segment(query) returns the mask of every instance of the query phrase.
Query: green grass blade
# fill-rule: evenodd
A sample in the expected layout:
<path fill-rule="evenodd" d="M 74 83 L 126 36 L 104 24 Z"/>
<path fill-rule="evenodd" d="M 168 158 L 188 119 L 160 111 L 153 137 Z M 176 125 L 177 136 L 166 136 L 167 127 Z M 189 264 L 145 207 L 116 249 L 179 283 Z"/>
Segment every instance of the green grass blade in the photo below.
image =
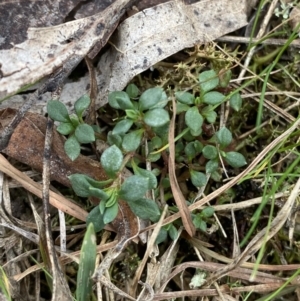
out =
<path fill-rule="evenodd" d="M 77 282 L 76 297 L 77 301 L 86 301 L 90 300 L 90 296 L 92 291 L 92 281 L 91 277 L 93 274 L 95 268 L 96 254 L 96 238 L 94 228 L 94 224 L 90 223 L 85 234 L 81 250 L 80 256 L 79 269 L 77 277 Z"/>

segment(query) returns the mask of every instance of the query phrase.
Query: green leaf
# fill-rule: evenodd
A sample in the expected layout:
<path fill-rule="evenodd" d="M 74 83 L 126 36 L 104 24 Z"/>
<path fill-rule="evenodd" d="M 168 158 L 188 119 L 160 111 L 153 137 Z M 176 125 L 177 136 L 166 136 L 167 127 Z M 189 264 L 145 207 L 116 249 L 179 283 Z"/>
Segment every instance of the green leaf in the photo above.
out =
<path fill-rule="evenodd" d="M 183 112 L 186 112 L 190 107 L 191 106 L 178 102 L 176 104 L 176 114 L 178 115 Z"/>
<path fill-rule="evenodd" d="M 204 173 L 193 170 L 190 170 L 191 177 L 191 181 L 194 186 L 197 187 L 201 187 L 205 186 L 207 182 L 207 178 L 205 174 Z"/>
<path fill-rule="evenodd" d="M 86 124 L 81 124 L 76 128 L 75 133 L 75 135 L 79 143 L 84 143 L 82 144 L 90 143 L 94 141 L 95 141 L 95 134 L 93 129 L 90 125 Z"/>
<path fill-rule="evenodd" d="M 185 117 L 185 121 L 186 125 L 190 128 L 191 132 L 197 132 L 202 129 L 201 128 L 203 123 L 203 118 L 199 112 L 198 108 L 195 106 L 193 106 L 186 112 Z"/>
<path fill-rule="evenodd" d="M 217 105 L 222 103 L 225 98 L 226 97 L 222 94 L 218 92 L 214 91 L 206 93 L 203 97 L 203 102 L 210 105 Z"/>
<path fill-rule="evenodd" d="M 81 174 L 73 174 L 68 177 L 71 183 L 73 189 L 78 196 L 83 197 L 87 197 L 91 195 L 89 190 L 91 186 L 98 187 L 102 186 L 101 185 L 101 182 L 95 180 L 85 175 Z"/>
<path fill-rule="evenodd" d="M 227 152 L 225 155 L 225 159 L 228 164 L 235 168 L 238 168 L 243 166 L 247 164 L 246 160 L 243 155 L 237 152 Z"/>
<path fill-rule="evenodd" d="M 69 115 L 70 120 L 74 128 L 76 128 L 80 123 L 77 115 L 73 114 Z"/>
<path fill-rule="evenodd" d="M 121 109 L 120 105 L 119 104 L 118 99 L 123 99 L 121 98 L 127 99 L 131 100 L 130 99 L 127 93 L 123 91 L 112 91 L 114 92 L 110 92 L 108 96 L 108 102 L 111 107 L 117 109 Z"/>
<path fill-rule="evenodd" d="M 185 147 L 184 151 L 188 158 L 188 161 L 190 161 L 196 157 L 201 151 L 203 147 L 202 143 L 197 140 L 188 143 Z"/>
<path fill-rule="evenodd" d="M 219 81 L 220 87 L 223 87 L 224 88 L 228 86 L 232 76 L 232 73 L 230 69 L 229 69 L 224 72 L 220 72 L 219 77 Z"/>
<path fill-rule="evenodd" d="M 194 104 L 195 99 L 194 95 L 188 92 L 180 91 L 179 91 L 175 93 L 175 96 L 177 100 L 181 103 L 188 105 Z"/>
<path fill-rule="evenodd" d="M 99 232 L 101 230 L 105 227 L 105 223 L 103 221 L 103 216 L 100 212 L 99 206 L 97 206 L 93 208 L 89 213 L 86 220 L 87 225 L 89 225 L 91 222 L 94 226 L 95 230 L 95 232 Z M 101 201 L 100 205 L 102 203 Z"/>
<path fill-rule="evenodd" d="M 132 201 L 128 202 L 129 205 L 134 214 L 136 215 L 140 218 L 144 220 L 151 220 L 152 222 L 156 222 L 159 220 L 160 216 L 160 211 L 158 206 L 154 201 L 150 199 L 143 198 L 135 201 Z"/>
<path fill-rule="evenodd" d="M 83 241 L 80 254 L 79 267 L 77 275 L 77 279 L 76 298 L 77 301 L 84 301 L 89 300 L 92 292 L 92 287 L 93 283 L 92 276 L 95 269 L 96 261 L 96 252 L 97 254 L 96 245 L 96 238 L 95 231 L 93 223 L 89 223 Z"/>
<path fill-rule="evenodd" d="M 128 94 L 130 98 L 135 98 L 139 95 L 139 91 L 138 87 L 134 84 L 129 84 L 126 89 L 126 93 Z"/>
<path fill-rule="evenodd" d="M 205 221 L 203 221 L 201 214 L 197 214 L 195 218 L 193 219 L 193 223 L 197 229 L 199 229 L 205 232 L 206 232 L 207 228 L 207 225 Z"/>
<path fill-rule="evenodd" d="M 156 109 L 152 109 L 146 112 L 144 115 L 143 119 L 146 124 L 152 127 L 159 127 L 164 125 L 168 123 L 170 119 L 169 114 L 165 109 L 158 108 Z"/>
<path fill-rule="evenodd" d="M 219 162 L 216 160 L 210 160 L 206 163 L 205 170 L 207 174 L 210 174 L 214 172 L 214 171 L 218 170 L 219 166 Z"/>
<path fill-rule="evenodd" d="M 106 225 L 107 224 L 114 220 L 116 217 L 118 213 L 118 203 L 117 201 L 114 205 L 105 209 L 103 217 L 103 221 Z"/>
<path fill-rule="evenodd" d="M 115 145 L 119 148 L 121 148 L 122 144 L 122 137 L 118 135 L 113 135 L 111 131 L 109 131 L 107 137 L 107 141 L 109 145 Z"/>
<path fill-rule="evenodd" d="M 84 95 L 81 97 L 75 102 L 74 107 L 76 113 L 79 118 L 82 118 L 82 115 L 85 110 L 89 107 L 91 100 L 90 102 L 90 97 L 88 95 Z"/>
<path fill-rule="evenodd" d="M 121 136 L 125 134 L 130 129 L 133 124 L 133 121 L 130 119 L 126 119 L 119 121 L 115 126 L 112 132 L 113 135 L 121 135 Z"/>
<path fill-rule="evenodd" d="M 138 120 L 139 118 L 139 112 L 137 110 L 127 109 L 129 110 L 125 110 L 126 114 L 126 115 L 128 118 L 133 120 L 134 121 Z"/>
<path fill-rule="evenodd" d="M 153 149 L 157 149 L 161 147 L 162 147 L 162 139 L 158 136 L 154 136 L 151 140 L 152 147 L 152 151 Z"/>
<path fill-rule="evenodd" d="M 232 135 L 230 131 L 225 127 L 223 127 L 218 131 L 216 133 L 217 140 L 223 148 L 227 146 L 231 143 L 232 139 Z"/>
<path fill-rule="evenodd" d="M 104 201 L 108 200 L 109 196 L 105 191 L 99 188 L 98 188 L 91 186 L 89 188 L 89 194 L 90 196 L 94 196 L 99 198 L 102 200 L 100 201 Z"/>
<path fill-rule="evenodd" d="M 219 83 L 219 79 L 215 71 L 214 70 L 211 70 L 207 71 L 201 72 L 199 76 L 200 88 L 203 93 L 205 93 L 217 87 Z"/>
<path fill-rule="evenodd" d="M 124 135 L 122 143 L 122 147 L 125 152 L 131 152 L 136 150 L 140 145 L 144 131 L 144 129 L 140 129 L 127 133 L 129 134 Z"/>
<path fill-rule="evenodd" d="M 168 233 L 170 237 L 172 240 L 176 240 L 178 237 L 178 232 L 176 228 L 173 224 L 170 224 L 170 226 L 168 230 Z"/>
<path fill-rule="evenodd" d="M 214 111 L 212 106 L 209 105 L 205 107 L 201 110 L 201 113 L 206 119 L 209 123 L 215 123 L 217 117 L 217 113 Z"/>
<path fill-rule="evenodd" d="M 137 175 L 133 175 L 125 180 L 123 183 L 119 192 L 119 198 L 124 200 L 128 202 L 136 201 L 143 198 L 148 189 L 149 185 L 149 179 L 146 178 L 142 176 Z"/>
<path fill-rule="evenodd" d="M 240 94 L 241 93 L 236 93 L 232 95 L 229 101 L 230 105 L 230 107 L 234 109 L 234 110 L 238 112 L 241 109 L 242 105 L 242 98 Z"/>
<path fill-rule="evenodd" d="M 161 87 L 156 87 L 148 89 L 144 92 L 143 92 L 139 100 L 139 110 L 142 111 L 152 109 L 158 105 L 159 105 L 160 108 L 163 104 L 163 108 L 166 105 L 167 97 L 164 91 Z"/>
<path fill-rule="evenodd" d="M 78 141 L 74 135 L 71 135 L 66 141 L 64 145 L 64 149 L 68 157 L 73 161 L 80 155 L 80 145 Z"/>
<path fill-rule="evenodd" d="M 211 173 L 211 178 L 216 182 L 220 182 L 222 179 L 222 175 L 217 171 L 215 171 Z"/>
<path fill-rule="evenodd" d="M 73 132 L 75 128 L 74 129 L 73 125 L 69 122 L 65 123 L 60 123 L 58 127 L 57 126 L 57 130 L 60 134 L 64 135 L 68 135 Z"/>
<path fill-rule="evenodd" d="M 150 171 L 143 169 L 139 167 L 134 163 L 132 165 L 135 176 L 136 175 L 142 176 L 148 179 L 149 180 L 149 184 L 148 189 L 155 189 L 157 186 L 157 179 L 155 175 Z"/>
<path fill-rule="evenodd" d="M 105 171 L 110 177 L 114 177 L 117 172 L 118 172 L 122 165 L 123 159 L 123 155 L 120 149 L 115 145 L 113 145 L 105 150 L 102 155 L 100 160 L 102 166 Z"/>
<path fill-rule="evenodd" d="M 206 145 L 203 149 L 202 151 L 203 155 L 206 159 L 211 159 L 209 160 L 216 159 L 218 156 L 218 152 L 215 146 L 210 145 Z"/>
<path fill-rule="evenodd" d="M 209 207 L 204 208 L 201 212 L 200 214 L 204 217 L 207 217 L 208 218 L 213 216 L 215 211 L 214 208 L 209 206 Z"/>
<path fill-rule="evenodd" d="M 161 228 L 159 233 L 157 237 L 155 242 L 157 245 L 167 240 L 168 235 L 168 231 L 163 227 L 164 228 Z"/>
<path fill-rule="evenodd" d="M 62 122 L 66 122 L 65 123 L 70 121 L 68 111 L 66 107 L 62 102 L 55 100 L 49 100 L 47 104 L 47 111 L 50 118 L 56 121 Z"/>

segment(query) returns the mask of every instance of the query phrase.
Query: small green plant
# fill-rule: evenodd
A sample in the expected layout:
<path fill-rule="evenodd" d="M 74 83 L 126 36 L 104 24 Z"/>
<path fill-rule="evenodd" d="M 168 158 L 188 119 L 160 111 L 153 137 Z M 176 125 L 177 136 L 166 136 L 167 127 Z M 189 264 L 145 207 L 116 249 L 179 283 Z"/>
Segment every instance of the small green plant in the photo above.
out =
<path fill-rule="evenodd" d="M 90 143 L 95 141 L 94 129 L 83 121 L 83 115 L 84 111 L 88 108 L 90 104 L 90 100 L 89 96 L 85 95 L 78 99 L 75 103 L 75 110 L 76 114 L 69 115 L 68 111 L 66 107 L 62 102 L 55 100 L 50 100 L 47 105 L 47 111 L 49 116 L 55 121 L 61 122 L 57 128 L 57 131 L 63 135 L 68 135 L 68 139 L 66 141 L 64 145 L 65 152 L 72 161 L 78 157 L 80 153 L 80 145 Z"/>
<path fill-rule="evenodd" d="M 161 170 L 157 167 L 151 171 L 140 167 L 140 157 L 150 162 L 157 162 L 161 159 L 168 165 L 168 136 L 170 116 L 168 104 L 170 99 L 162 87 L 154 87 L 146 90 L 140 95 L 139 89 L 133 84 L 129 84 L 125 91 L 115 91 L 110 93 L 108 100 L 110 106 L 118 112 L 115 126 L 107 135 L 108 148 L 101 155 L 101 164 L 107 175 L 107 181 L 97 181 L 83 174 L 74 174 L 69 177 L 73 188 L 76 194 L 81 197 L 95 196 L 101 199 L 101 203 L 90 211 L 86 223 L 93 223 L 96 232 L 115 219 L 118 213 L 120 200 L 127 202 L 133 212 L 140 218 L 157 222 L 161 213 L 158 204 L 153 200 L 145 197 L 147 191 L 153 190 L 156 197 L 160 194 L 157 177 L 161 175 Z M 245 165 L 246 161 L 241 153 L 226 150 L 233 140 L 232 133 L 226 127 L 222 127 L 208 139 L 203 136 L 202 129 L 205 123 L 212 124 L 216 122 L 218 115 L 216 111 L 217 107 L 229 98 L 216 89 L 228 86 L 231 76 L 230 70 L 218 75 L 213 69 L 199 73 L 199 90 L 195 95 L 186 91 L 175 91 L 177 114 L 184 114 L 185 126 L 175 139 L 176 162 L 188 170 L 190 177 L 190 182 L 197 188 L 205 186 L 210 177 L 217 182 L 221 178 L 220 158 L 232 167 L 237 168 Z M 76 101 L 75 106 L 76 115 L 69 115 L 64 105 L 57 101 L 50 101 L 48 105 L 49 116 L 55 120 L 61 122 L 57 129 L 60 133 L 70 136 L 66 142 L 65 149 L 69 157 L 74 160 L 80 154 L 80 143 L 88 143 L 96 140 L 92 127 L 84 124 L 82 117 L 83 112 L 88 108 L 89 98 L 85 96 Z M 196 228 L 206 231 L 207 223 L 214 212 L 212 207 L 209 207 L 192 216 Z M 164 241 L 169 236 L 174 240 L 178 235 L 177 228 L 173 223 L 162 227 L 156 243 Z M 237 112 L 242 106 L 241 96 L 237 93 L 233 93 L 229 100 L 230 106 Z M 165 192 L 165 199 L 172 197 L 168 180 L 168 174 L 162 178 L 161 183 Z M 125 166 L 131 168 L 134 174 L 124 180 L 121 175 Z M 198 163 L 200 157 L 205 164 L 204 173 Z M 147 148 L 142 147 L 144 141 L 147 141 Z"/>

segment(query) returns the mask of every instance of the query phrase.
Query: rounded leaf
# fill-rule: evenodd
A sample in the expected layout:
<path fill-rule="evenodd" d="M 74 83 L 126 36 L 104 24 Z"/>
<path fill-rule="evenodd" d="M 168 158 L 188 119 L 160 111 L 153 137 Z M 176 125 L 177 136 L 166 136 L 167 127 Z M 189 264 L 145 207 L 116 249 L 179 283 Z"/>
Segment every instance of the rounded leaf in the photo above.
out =
<path fill-rule="evenodd" d="M 75 135 L 79 143 L 84 143 L 82 144 L 89 143 L 95 141 L 95 134 L 93 129 L 90 125 L 86 124 L 81 124 L 76 128 L 75 133 Z"/>
<path fill-rule="evenodd" d="M 236 93 L 232 95 L 229 101 L 230 105 L 230 107 L 234 109 L 234 110 L 238 112 L 241 109 L 242 105 L 242 98 L 240 94 L 241 93 Z"/>
<path fill-rule="evenodd" d="M 58 127 L 57 126 L 57 130 L 60 134 L 64 135 L 68 135 L 74 131 L 74 128 L 72 124 L 68 122 L 66 123 L 60 123 Z"/>
<path fill-rule="evenodd" d="M 165 105 L 166 96 L 163 89 L 160 87 L 156 87 L 148 89 L 146 91 L 141 94 L 139 101 L 139 110 L 142 111 L 144 111 L 153 108 L 161 102 L 162 102 L 162 100 Z"/>
<path fill-rule="evenodd" d="M 226 147 L 227 146 L 231 143 L 232 139 L 232 135 L 231 133 L 226 127 L 222 127 L 219 131 L 216 132 L 216 136 L 218 141 L 222 147 Z"/>
<path fill-rule="evenodd" d="M 201 187 L 205 186 L 207 182 L 207 178 L 205 174 L 204 173 L 193 170 L 190 170 L 191 177 L 191 181 L 194 186 L 197 187 Z"/>
<path fill-rule="evenodd" d="M 222 94 L 218 92 L 214 91 L 206 93 L 203 97 L 203 102 L 210 105 L 217 105 L 222 103 L 225 98 L 226 97 Z"/>
<path fill-rule="evenodd" d="M 115 91 L 110 93 L 109 92 L 108 101 L 109 103 L 112 108 L 119 109 L 124 109 L 122 110 L 129 109 L 134 109 L 133 105 L 131 102 L 129 97 L 127 93 L 123 91 Z"/>
<path fill-rule="evenodd" d="M 195 132 L 196 133 L 200 131 L 203 123 L 203 118 L 199 112 L 198 108 L 195 106 L 193 106 L 186 112 L 185 117 L 185 121 L 186 125 L 190 128 L 191 132 Z"/>
<path fill-rule="evenodd" d="M 113 135 L 123 135 L 130 129 L 133 124 L 133 121 L 129 119 L 126 119 L 119 121 L 115 126 L 112 132 Z"/>
<path fill-rule="evenodd" d="M 134 214 L 136 215 L 140 218 L 144 220 L 151 220 L 152 222 L 156 222 L 159 220 L 160 216 L 160 211 L 158 206 L 154 200 L 144 198 L 134 201 L 128 202 L 129 205 Z"/>
<path fill-rule="evenodd" d="M 173 224 L 171 224 L 168 230 L 168 233 L 170 237 L 172 240 L 176 240 L 178 237 L 178 232 L 176 228 Z"/>
<path fill-rule="evenodd" d="M 153 109 L 146 112 L 144 115 L 143 119 L 146 124 L 152 127 L 159 127 L 164 125 L 168 123 L 170 120 L 169 114 L 165 109 L 157 108 L 158 109 Z"/>
<path fill-rule="evenodd" d="M 189 161 L 190 161 L 197 156 L 196 155 L 200 153 L 203 147 L 202 143 L 197 140 L 188 143 L 185 147 L 184 151 L 187 156 Z"/>
<path fill-rule="evenodd" d="M 83 113 L 89 106 L 91 101 L 90 102 L 90 97 L 88 95 L 84 95 L 81 97 L 75 102 L 74 107 L 75 111 L 77 115 L 77 116 L 81 118 Z"/>
<path fill-rule="evenodd" d="M 136 201 L 143 198 L 149 186 L 149 179 L 139 175 L 133 175 L 125 180 L 123 183 L 119 192 L 119 198 L 120 198 L 128 202 L 128 203 L 132 201 Z"/>
<path fill-rule="evenodd" d="M 159 244 L 167 240 L 168 235 L 168 231 L 163 227 L 164 228 L 161 228 L 155 242 L 157 244 Z"/>
<path fill-rule="evenodd" d="M 131 152 L 136 150 L 140 145 L 142 138 L 144 130 L 143 129 L 139 129 L 128 133 L 129 134 L 124 135 L 122 143 L 122 147 L 125 152 Z"/>
<path fill-rule="evenodd" d="M 209 70 L 207 71 L 201 72 L 199 76 L 200 87 L 201 91 L 205 93 L 217 87 L 219 83 L 219 79 L 215 71 L 213 70 Z"/>
<path fill-rule="evenodd" d="M 176 92 L 175 95 L 176 98 L 180 103 L 189 105 L 194 104 L 195 99 L 194 95 L 188 92 L 180 91 Z"/>
<path fill-rule="evenodd" d="M 109 207 L 106 208 L 103 215 L 103 220 L 104 224 L 107 224 L 113 221 L 116 217 L 118 213 L 118 202 L 116 202 L 113 206 Z"/>
<path fill-rule="evenodd" d="M 210 145 L 206 145 L 203 149 L 202 151 L 203 155 L 206 159 L 210 159 L 210 160 L 214 159 L 218 157 L 218 152 L 215 146 Z"/>
<path fill-rule="evenodd" d="M 122 137 L 118 135 L 113 135 L 111 130 L 109 133 L 108 131 L 107 139 L 107 143 L 110 145 L 115 145 L 120 148 L 121 148 L 122 142 Z"/>
<path fill-rule="evenodd" d="M 49 100 L 47 104 L 47 111 L 50 118 L 56 121 L 62 122 L 66 122 L 65 123 L 70 121 L 68 111 L 66 107 L 62 102 L 55 100 Z"/>
<path fill-rule="evenodd" d="M 157 186 L 157 179 L 155 175 L 150 171 L 145 169 L 143 169 L 139 167 L 135 164 L 133 164 L 133 168 L 134 172 L 135 175 L 139 175 L 144 177 L 148 179 L 149 180 L 149 184 L 148 189 L 155 189 Z"/>
<path fill-rule="evenodd" d="M 199 229 L 205 232 L 207 229 L 207 225 L 205 221 L 203 221 L 201 214 L 197 214 L 195 218 L 193 219 L 193 223 L 197 229 Z"/>
<path fill-rule="evenodd" d="M 108 175 L 113 177 L 118 172 L 122 165 L 123 159 L 123 155 L 120 149 L 115 145 L 113 145 L 105 150 L 102 155 L 100 160 L 103 168 Z"/>
<path fill-rule="evenodd" d="M 210 206 L 205 208 L 201 211 L 201 215 L 208 218 L 213 216 L 215 211 L 213 207 Z"/>
<path fill-rule="evenodd" d="M 217 160 L 210 160 L 206 163 L 205 170 L 207 174 L 209 174 L 213 173 L 215 171 L 219 168 L 219 164 Z"/>
<path fill-rule="evenodd" d="M 176 114 L 178 115 L 183 112 L 186 112 L 190 107 L 191 106 L 178 102 L 176 104 Z"/>
<path fill-rule="evenodd" d="M 102 189 L 91 186 L 89 188 L 89 194 L 90 196 L 94 196 L 100 198 L 102 202 L 103 201 L 106 201 L 109 197 L 103 189 L 102 191 Z"/>
<path fill-rule="evenodd" d="M 80 145 L 78 141 L 74 135 L 73 135 L 67 139 L 64 145 L 64 149 L 68 157 L 73 161 L 79 156 L 80 152 Z"/>
<path fill-rule="evenodd" d="M 86 219 L 86 221 L 87 225 L 91 223 L 93 223 L 95 231 L 95 232 L 99 232 L 101 230 L 105 227 L 105 223 L 103 221 L 103 215 L 100 213 L 99 206 L 97 206 L 91 210 L 88 215 Z"/>
<path fill-rule="evenodd" d="M 128 94 L 130 98 L 135 98 L 139 95 L 139 91 L 138 87 L 134 84 L 129 84 L 126 89 L 126 93 Z"/>
<path fill-rule="evenodd" d="M 225 161 L 230 165 L 235 168 L 238 168 L 243 166 L 247 164 L 245 157 L 241 154 L 237 152 L 227 152 L 225 156 Z"/>
<path fill-rule="evenodd" d="M 85 175 L 81 174 L 73 174 L 68 177 L 69 178 L 73 189 L 76 194 L 77 195 L 81 197 L 87 197 L 91 195 L 90 191 L 91 183 L 92 182 L 94 182 L 95 181 L 91 178 Z"/>

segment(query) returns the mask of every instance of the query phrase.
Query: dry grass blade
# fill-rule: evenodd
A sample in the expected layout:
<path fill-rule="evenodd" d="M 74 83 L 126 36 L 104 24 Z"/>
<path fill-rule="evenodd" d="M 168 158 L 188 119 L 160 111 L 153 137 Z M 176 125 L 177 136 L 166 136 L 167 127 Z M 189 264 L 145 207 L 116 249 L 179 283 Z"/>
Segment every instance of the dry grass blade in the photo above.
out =
<path fill-rule="evenodd" d="M 1 171 L 17 181 L 26 189 L 40 198 L 42 198 L 42 185 L 33 181 L 33 180 L 26 175 L 15 168 L 6 160 L 4 156 L 0 154 L 0 169 Z M 80 220 L 85 221 L 87 216 L 87 212 L 77 205 L 64 197 L 51 191 L 50 192 L 50 204 L 64 212 L 79 219 Z"/>
<path fill-rule="evenodd" d="M 66 280 L 58 259 L 55 249 L 53 240 L 52 235 L 51 220 L 51 216 L 50 212 L 49 203 L 50 195 L 49 197 L 50 174 L 50 163 L 51 149 L 52 139 L 53 125 L 53 121 L 49 119 L 47 125 L 45 140 L 45 144 L 43 166 L 43 191 L 42 195 L 43 199 L 43 207 L 45 224 L 46 247 L 44 250 L 49 260 L 51 270 L 53 279 L 53 285 L 52 300 L 63 301 L 71 301 L 73 300 L 71 292 Z"/>
<path fill-rule="evenodd" d="M 170 155 L 168 165 L 169 163 L 169 172 L 170 184 L 175 201 L 179 210 L 179 214 L 181 218 L 186 231 L 192 237 L 194 236 L 196 231 L 193 223 L 191 217 L 185 198 L 182 193 L 176 178 L 175 167 L 175 148 L 174 135 L 176 115 L 176 106 L 175 101 L 173 96 L 172 100 L 173 116 L 170 122 L 169 134 L 168 139 L 169 137 L 169 151 Z"/>
<path fill-rule="evenodd" d="M 300 177 L 297 182 L 292 191 L 290 196 L 282 208 L 272 222 L 269 229 L 266 227 L 255 236 L 247 246 L 240 256 L 233 260 L 233 262 L 223 269 L 213 275 L 207 279 L 207 285 L 209 285 L 221 277 L 227 274 L 238 265 L 248 260 L 248 258 L 255 254 L 261 247 L 264 243 L 275 235 L 282 227 L 286 221 L 288 217 L 291 212 L 293 205 L 299 192 L 300 186 Z"/>

